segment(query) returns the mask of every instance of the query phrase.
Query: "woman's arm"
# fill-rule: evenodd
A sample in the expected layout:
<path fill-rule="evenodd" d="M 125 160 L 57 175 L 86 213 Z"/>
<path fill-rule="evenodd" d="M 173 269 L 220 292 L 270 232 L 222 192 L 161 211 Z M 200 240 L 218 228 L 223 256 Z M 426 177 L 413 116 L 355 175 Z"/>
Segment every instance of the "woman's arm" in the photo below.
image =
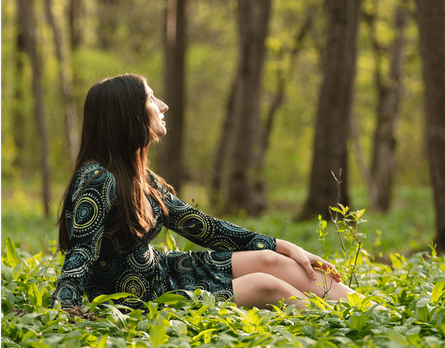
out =
<path fill-rule="evenodd" d="M 336 282 L 340 282 L 341 278 L 338 272 L 331 263 L 324 260 L 318 256 L 308 252 L 292 243 L 281 239 L 276 239 L 276 252 L 286 256 L 294 260 L 300 264 L 306 271 L 312 280 L 316 281 L 317 279 L 315 272 L 315 269 L 321 270 L 325 273 L 330 275 Z"/>
<path fill-rule="evenodd" d="M 275 238 L 258 233 L 253 232 L 233 224 L 229 222 L 220 220 L 210 216 L 182 201 L 170 194 L 167 194 L 165 200 L 169 210 L 168 228 L 176 232 L 191 241 L 201 246 L 220 251 L 226 250 L 230 251 L 253 250 L 275 250 Z"/>

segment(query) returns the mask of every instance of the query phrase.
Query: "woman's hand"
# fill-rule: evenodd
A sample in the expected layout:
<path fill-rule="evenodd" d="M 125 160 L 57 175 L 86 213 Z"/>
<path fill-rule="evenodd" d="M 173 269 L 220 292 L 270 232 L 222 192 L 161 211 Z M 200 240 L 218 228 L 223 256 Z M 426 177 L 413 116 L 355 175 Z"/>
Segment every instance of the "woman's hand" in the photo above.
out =
<path fill-rule="evenodd" d="M 291 258 L 300 264 L 304 268 L 311 279 L 315 281 L 317 280 L 315 273 L 315 270 L 318 270 L 330 276 L 334 280 L 338 283 L 342 280 L 339 272 L 335 268 L 332 264 L 324 260 L 318 256 L 308 252 L 301 248 L 289 242 L 277 238 L 276 243 L 276 252 Z"/>

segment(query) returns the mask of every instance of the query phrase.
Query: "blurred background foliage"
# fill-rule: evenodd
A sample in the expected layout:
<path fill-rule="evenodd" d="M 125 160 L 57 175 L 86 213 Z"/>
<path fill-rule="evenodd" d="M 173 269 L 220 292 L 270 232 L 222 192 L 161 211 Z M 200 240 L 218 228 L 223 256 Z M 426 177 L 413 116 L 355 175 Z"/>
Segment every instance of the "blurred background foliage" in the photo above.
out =
<path fill-rule="evenodd" d="M 224 218 L 258 231 L 284 237 L 317 250 L 316 220 L 297 223 L 291 220 L 305 200 L 310 177 L 315 119 L 322 75 L 321 55 L 325 40 L 326 17 L 323 0 L 273 0 L 266 47 L 267 51 L 263 69 L 260 104 L 263 119 L 277 89 L 277 71 L 288 71 L 289 64 L 293 64 L 283 104 L 277 113 L 266 156 L 266 164 L 261 174 L 267 185 L 268 209 L 262 218 L 250 218 L 242 213 Z M 45 15 L 43 0 L 28 2 L 35 9 L 38 50 L 42 66 L 42 79 L 49 146 L 49 161 L 51 177 L 51 219 L 45 220 L 40 195 L 41 186 L 40 147 L 33 113 L 32 74 L 29 57 L 17 48 L 18 25 L 16 0 L 2 0 L 1 5 L 2 25 L 1 127 L 2 163 L 2 243 L 7 236 L 19 233 L 25 248 L 39 248 L 42 244 L 42 228 L 46 233 L 46 240 L 56 238 L 54 225 L 59 202 L 72 169 L 66 137 L 63 102 L 52 30 Z M 237 0 L 189 0 L 187 11 L 187 48 L 185 62 L 185 125 L 183 151 L 187 176 L 180 197 L 211 214 L 216 211 L 209 205 L 208 190 L 216 148 L 224 119 L 232 79 L 236 71 L 239 48 L 237 25 Z M 90 86 L 103 77 L 126 73 L 136 73 L 146 76 L 155 93 L 162 99 L 164 94 L 164 22 L 166 1 L 129 0 L 125 1 L 79 0 L 80 10 L 76 24 L 80 42 L 73 48 L 70 42 L 73 34 L 69 28 L 69 7 L 74 0 L 52 1 L 52 10 L 62 34 L 73 77 L 73 95 L 77 109 L 79 133 L 81 128 L 83 101 Z M 434 216 L 425 143 L 422 70 L 414 3 L 408 1 L 405 52 L 406 59 L 402 74 L 403 93 L 395 134 L 397 141 L 395 182 L 395 201 L 387 215 L 370 212 L 373 222 L 367 227 L 369 248 L 379 244 L 383 252 L 395 247 L 402 251 L 424 248 L 434 236 Z M 361 14 L 358 31 L 357 70 L 354 87 L 352 113 L 358 121 L 359 139 L 365 162 L 370 164 L 376 123 L 375 48 L 370 40 L 369 27 Z M 399 0 L 363 0 L 361 11 L 374 11 L 376 15 L 376 37 L 381 46 L 389 45 L 396 35 L 393 20 Z M 369 208 L 366 186 L 358 165 L 358 156 L 351 139 L 348 144 L 349 155 L 349 184 L 352 189 L 353 209 Z M 290 54 L 295 34 L 303 26 L 309 7 L 313 13 L 312 26 L 295 60 L 291 61 Z M 150 160 L 155 168 L 162 141 L 151 148 Z M 383 75 L 388 72 L 391 57 L 387 51 L 382 56 Z M 375 242 L 376 231 L 383 229 L 384 245 Z M 17 72 L 17 59 L 23 59 L 23 73 Z M 23 122 L 17 124 L 15 116 L 18 111 L 23 115 Z M 166 113 L 167 124 L 176 122 Z M 22 146 L 17 143 L 18 135 L 24 140 Z M 22 91 L 17 99 L 17 87 Z"/>

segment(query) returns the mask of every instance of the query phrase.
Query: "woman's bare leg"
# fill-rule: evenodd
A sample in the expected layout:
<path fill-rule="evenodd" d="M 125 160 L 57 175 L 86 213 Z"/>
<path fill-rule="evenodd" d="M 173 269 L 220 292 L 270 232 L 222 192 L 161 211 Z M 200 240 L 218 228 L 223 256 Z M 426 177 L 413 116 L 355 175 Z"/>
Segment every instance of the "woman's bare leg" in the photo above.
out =
<path fill-rule="evenodd" d="M 294 260 L 288 257 L 269 250 L 262 251 L 246 251 L 234 252 L 232 256 L 232 272 L 234 281 L 239 278 L 244 277 L 250 274 L 254 274 L 259 272 L 268 274 L 283 281 L 301 293 L 313 293 L 320 297 L 325 296 L 325 290 L 317 284 L 323 284 L 323 272 L 316 271 L 317 281 L 311 280 L 306 271 L 301 265 Z M 337 283 L 327 276 L 327 286 L 331 288 L 327 294 L 327 298 L 337 300 L 341 298 L 347 298 L 347 293 L 353 293 L 353 290 L 341 283 Z"/>
<path fill-rule="evenodd" d="M 232 280 L 234 296 L 234 302 L 239 306 L 243 305 L 249 308 L 254 308 L 252 307 L 271 309 L 270 304 L 276 304 L 283 298 L 287 304 L 296 304 L 296 308 L 305 309 L 308 305 L 308 301 L 303 299 L 307 297 L 300 291 L 296 289 L 288 283 L 269 274 L 258 272 L 244 275 Z M 288 299 L 293 296 L 299 298 L 303 300 Z"/>

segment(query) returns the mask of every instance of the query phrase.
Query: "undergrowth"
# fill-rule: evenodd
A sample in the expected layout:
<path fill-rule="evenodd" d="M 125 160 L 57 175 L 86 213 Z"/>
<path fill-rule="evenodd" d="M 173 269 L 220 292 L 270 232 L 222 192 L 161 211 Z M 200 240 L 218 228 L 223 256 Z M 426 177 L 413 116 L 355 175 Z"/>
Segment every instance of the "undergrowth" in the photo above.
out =
<path fill-rule="evenodd" d="M 337 233 L 345 247 L 339 252 L 327 255 L 340 271 L 345 282 L 353 278 L 351 285 L 361 296 L 351 293 L 345 301 L 331 301 L 309 294 L 310 306 L 306 309 L 300 310 L 282 303 L 273 304 L 273 311 L 237 307 L 232 301 L 217 302 L 212 294 L 198 289 L 194 293 L 188 292 L 191 299 L 172 293 L 166 293 L 153 302 L 145 303 L 145 311 L 112 304 L 114 298 L 132 296 L 124 293 L 107 296 L 100 296 L 90 303 L 85 299 L 83 306 L 70 312 L 62 311 L 59 306 L 54 309 L 49 308 L 52 293 L 55 288 L 63 262 L 63 257 L 59 253 L 52 261 L 50 256 L 43 253 L 32 255 L 17 248 L 10 236 L 6 240 L 1 262 L 2 284 L 2 347 L 212 347 L 445 347 L 445 259 L 436 255 L 432 244 L 430 252 L 419 252 L 408 258 L 396 253 L 390 255 L 391 265 L 374 262 L 372 256 L 357 243 L 357 238 L 363 237 L 358 230 L 358 223 L 364 211 L 352 212 L 342 206 L 335 208 L 342 214 Z M 324 248 L 327 223 L 320 218 L 318 233 L 320 243 Z M 158 244 L 159 248 L 176 248 L 175 241 L 168 232 L 166 238 Z M 377 305 L 383 306 L 386 310 L 378 309 Z"/>

